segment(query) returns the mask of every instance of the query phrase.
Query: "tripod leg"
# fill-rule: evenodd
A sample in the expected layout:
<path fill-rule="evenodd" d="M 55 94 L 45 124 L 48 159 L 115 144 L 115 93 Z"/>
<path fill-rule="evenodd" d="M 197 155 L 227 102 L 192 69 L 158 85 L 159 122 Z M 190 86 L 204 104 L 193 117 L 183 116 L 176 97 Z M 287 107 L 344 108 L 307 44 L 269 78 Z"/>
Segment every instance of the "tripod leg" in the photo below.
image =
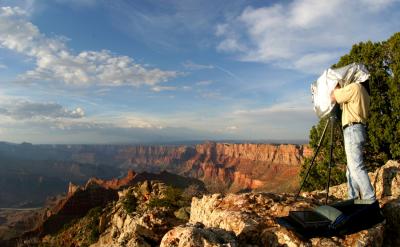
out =
<path fill-rule="evenodd" d="M 329 191 L 330 183 L 331 173 L 333 157 L 333 142 L 334 128 L 335 118 L 332 116 L 331 116 L 329 121 L 331 126 L 330 141 L 330 149 L 329 164 L 329 168 L 328 179 L 326 189 L 326 198 L 325 203 L 327 206 L 328 202 Z"/>
<path fill-rule="evenodd" d="M 295 197 L 295 201 L 296 201 L 300 193 L 311 170 L 314 164 L 314 162 L 319 151 L 323 140 L 326 133 L 327 128 L 330 122 L 331 121 L 327 121 L 320 139 L 318 145 L 311 162 L 306 174 L 304 178 L 303 179 L 301 186 L 298 192 Z"/>

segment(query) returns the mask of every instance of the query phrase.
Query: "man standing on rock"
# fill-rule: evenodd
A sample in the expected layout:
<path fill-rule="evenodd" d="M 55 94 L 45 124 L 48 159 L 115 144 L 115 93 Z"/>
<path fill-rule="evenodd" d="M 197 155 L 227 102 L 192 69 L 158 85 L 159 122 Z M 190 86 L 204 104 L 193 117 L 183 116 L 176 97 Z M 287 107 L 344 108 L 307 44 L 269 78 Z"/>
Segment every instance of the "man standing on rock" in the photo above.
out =
<path fill-rule="evenodd" d="M 340 104 L 342 111 L 342 125 L 344 137 L 344 141 L 347 163 L 347 169 L 346 173 L 349 199 L 359 199 L 375 201 L 376 199 L 374 189 L 371 183 L 364 163 L 363 154 L 363 149 L 366 139 L 366 131 L 365 126 L 367 119 L 369 110 L 370 98 L 366 86 L 362 86 L 369 82 L 367 81 L 363 83 L 351 83 L 341 89 L 339 83 L 331 95 L 331 100 Z"/>

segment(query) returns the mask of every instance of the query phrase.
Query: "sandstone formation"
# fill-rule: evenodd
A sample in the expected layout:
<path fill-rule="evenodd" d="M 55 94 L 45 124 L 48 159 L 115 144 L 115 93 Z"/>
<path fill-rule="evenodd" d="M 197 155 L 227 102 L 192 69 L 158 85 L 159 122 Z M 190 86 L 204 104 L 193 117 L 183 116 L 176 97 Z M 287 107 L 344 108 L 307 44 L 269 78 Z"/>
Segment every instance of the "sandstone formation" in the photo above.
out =
<path fill-rule="evenodd" d="M 134 183 L 137 175 L 134 171 L 130 170 L 125 177 L 118 179 L 104 180 L 96 178 L 90 178 L 83 187 L 69 183 L 68 192 L 67 196 L 56 205 L 49 210 L 49 215 L 55 215 L 82 216 L 88 212 L 92 208 L 98 206 L 105 206 L 109 202 L 117 199 L 117 190 L 130 185 Z"/>
<path fill-rule="evenodd" d="M 82 217 L 91 209 L 95 207 L 105 207 L 110 202 L 118 199 L 118 194 L 117 190 L 122 187 L 133 183 L 136 174 L 132 171 L 124 178 L 107 181 L 95 178 L 90 179 L 83 187 L 70 183 L 67 196 L 59 201 L 55 206 L 47 210 L 46 216 L 43 220 L 43 223 L 36 229 L 27 235 L 41 235 L 55 233 L 66 224 L 72 220 Z"/>
<path fill-rule="evenodd" d="M 116 178 L 109 180 L 104 180 L 96 178 L 92 178 L 86 183 L 85 188 L 89 187 L 93 185 L 96 185 L 106 189 L 110 189 L 117 190 L 125 186 L 131 185 L 137 175 L 133 170 L 128 170 L 127 174 L 124 178 L 120 179 L 116 179 Z"/>
<path fill-rule="evenodd" d="M 138 170 L 156 171 L 165 169 L 175 173 L 196 178 L 205 182 L 209 190 L 219 192 L 227 190 L 233 192 L 249 189 L 256 189 L 273 191 L 279 189 L 283 191 L 289 191 L 294 189 L 298 183 L 298 175 L 303 158 L 310 156 L 312 152 L 307 146 L 295 145 L 247 144 L 236 144 L 208 142 L 194 146 L 137 146 L 127 147 L 119 152 L 117 159 L 125 162 L 122 167 Z"/>
<path fill-rule="evenodd" d="M 174 206 L 166 206 L 162 203 L 154 206 L 155 202 L 168 197 L 168 188 L 165 184 L 156 182 L 144 182 L 120 192 L 119 193 L 119 199 L 115 206 L 105 215 L 106 223 L 104 229 L 101 233 L 99 240 L 90 247 L 107 247 L 111 246 L 116 247 L 139 247 L 154 246 L 158 245 L 166 232 L 172 227 L 183 223 L 183 221 L 174 216 Z M 133 203 L 132 208 L 127 204 L 129 201 Z"/>
<path fill-rule="evenodd" d="M 399 229 L 400 201 L 399 196 L 400 166 L 398 162 L 390 161 L 384 166 L 370 174 L 376 190 L 386 221 L 368 229 L 352 234 L 340 237 L 324 238 L 313 238 L 307 241 L 301 239 L 291 232 L 276 223 L 274 218 L 288 215 L 289 211 L 318 206 L 324 203 L 325 193 L 320 191 L 303 194 L 296 202 L 292 194 L 252 193 L 222 195 L 218 194 L 208 195 L 201 198 L 193 198 L 191 208 L 190 225 L 176 228 L 167 233 L 163 239 L 161 246 L 184 246 L 182 241 L 176 236 L 183 235 L 186 243 L 198 238 L 198 233 L 188 237 L 188 233 L 194 232 L 191 226 L 197 224 L 204 225 L 202 233 L 210 232 L 210 239 L 212 235 L 211 229 L 219 228 L 235 235 L 235 242 L 222 243 L 215 246 L 400 246 L 399 238 L 400 234 Z M 347 193 L 344 189 L 346 185 L 344 184 L 332 188 L 330 202 L 344 198 Z M 204 243 L 195 246 L 209 246 Z M 201 237 L 207 239 L 207 236 Z"/>
<path fill-rule="evenodd" d="M 163 238 L 160 247 L 169 246 L 183 247 L 192 246 L 199 246 L 218 247 L 222 246 L 227 247 L 237 247 L 238 245 L 236 239 L 234 235 L 220 228 L 205 228 L 203 224 L 200 223 L 192 224 L 189 223 L 183 226 L 179 226 L 168 232 Z"/>
<path fill-rule="evenodd" d="M 166 172 L 158 174 L 146 173 L 136 173 L 133 171 L 128 171 L 127 175 L 120 179 L 103 180 L 96 178 L 91 178 L 84 186 L 80 186 L 70 183 L 67 196 L 58 201 L 53 207 L 49 208 L 37 228 L 25 234 L 24 238 L 29 238 L 33 236 L 43 236 L 47 234 L 54 234 L 67 224 L 86 215 L 92 209 L 96 207 L 104 208 L 110 203 L 119 199 L 118 193 L 125 188 L 136 185 L 138 183 L 143 182 L 142 185 L 147 184 L 148 180 L 159 181 L 177 188 L 185 188 L 194 186 L 198 192 L 205 193 L 204 183 L 191 178 L 187 178 Z M 140 188 L 144 191 L 144 186 Z"/>

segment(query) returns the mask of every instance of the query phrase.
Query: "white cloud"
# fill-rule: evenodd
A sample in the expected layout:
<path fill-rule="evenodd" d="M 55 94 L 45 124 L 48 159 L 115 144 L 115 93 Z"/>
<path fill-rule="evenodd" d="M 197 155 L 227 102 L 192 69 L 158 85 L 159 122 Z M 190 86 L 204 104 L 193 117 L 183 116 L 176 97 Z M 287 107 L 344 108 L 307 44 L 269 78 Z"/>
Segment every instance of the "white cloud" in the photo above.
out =
<path fill-rule="evenodd" d="M 155 124 L 154 121 L 139 118 L 135 117 L 127 117 L 125 123 L 119 126 L 119 127 L 130 128 L 140 128 L 157 129 L 161 129 L 163 128 L 162 125 L 158 124 Z"/>
<path fill-rule="evenodd" d="M 273 105 L 273 106 L 248 110 L 238 110 L 233 113 L 237 115 L 257 117 L 261 117 L 269 118 L 270 120 L 283 117 L 287 118 L 291 118 L 295 115 L 299 116 L 305 113 L 309 114 L 313 112 L 310 108 L 300 107 L 285 107 L 281 105 Z"/>
<path fill-rule="evenodd" d="M 224 97 L 219 93 L 221 92 L 200 92 L 200 96 L 203 98 L 208 99 L 220 99 Z"/>
<path fill-rule="evenodd" d="M 70 112 L 70 116 L 72 116 L 76 118 L 81 118 L 85 116 L 85 112 L 82 108 L 78 107 L 77 108 L 73 110 Z"/>
<path fill-rule="evenodd" d="M 320 25 L 325 23 L 320 21 L 322 20 L 335 19 L 338 15 L 337 10 L 340 10 L 348 2 L 344 0 L 325 1 L 313 0 L 303 0 L 301 1 L 294 1 L 289 8 L 289 18 L 288 22 L 289 26 L 309 29 Z M 282 12 L 280 16 L 284 16 Z"/>
<path fill-rule="evenodd" d="M 240 60 L 257 62 L 270 63 L 280 66 L 313 73 L 329 66 L 350 49 L 352 44 L 362 41 L 373 40 L 384 40 L 398 30 L 398 19 L 400 19 L 400 12 L 395 10 L 389 11 L 393 7 L 398 7 L 399 0 L 383 0 L 379 1 L 367 0 L 357 0 L 353 1 L 337 0 L 326 1 L 312 0 L 295 0 L 288 3 L 279 3 L 266 7 L 255 8 L 251 7 L 245 8 L 241 14 L 226 22 L 216 26 L 216 36 L 221 38 L 216 50 L 238 54 Z"/>
<path fill-rule="evenodd" d="M 0 12 L 0 48 L 4 48 L 18 52 L 34 59 L 36 63 L 36 68 L 25 73 L 18 78 L 23 81 L 50 81 L 48 82 L 60 81 L 67 84 L 78 85 L 89 85 L 93 84 L 105 86 L 111 86 L 130 85 L 134 86 L 147 85 L 153 86 L 166 81 L 179 75 L 177 71 L 166 71 L 156 68 L 151 69 L 135 62 L 131 57 L 116 55 L 107 50 L 97 51 L 83 51 L 75 55 L 67 46 L 65 38 L 55 37 L 50 38 L 45 35 L 33 24 L 27 20 L 27 13 L 18 7 L 1 7 Z"/>
<path fill-rule="evenodd" d="M 55 103 L 40 103 L 28 101 L 13 100 L 8 102 L 0 104 L 0 114 L 10 117 L 13 119 L 20 120 L 30 119 L 37 120 L 49 119 L 68 118 L 76 119 L 85 117 L 85 111 L 80 107 L 73 109 L 68 109 L 59 104 Z"/>
<path fill-rule="evenodd" d="M 292 66 L 297 69 L 317 74 L 321 72 L 321 65 L 326 65 L 332 63 L 332 58 L 334 57 L 338 57 L 341 55 L 340 54 L 336 52 L 328 53 L 321 52 L 319 53 L 313 53 L 307 54 L 299 58 L 293 62 Z"/>
<path fill-rule="evenodd" d="M 238 52 L 243 52 L 247 50 L 247 48 L 241 43 L 237 40 L 233 38 L 226 38 L 218 44 L 217 49 L 219 51 Z"/>
<path fill-rule="evenodd" d="M 238 127 L 236 126 L 230 126 L 226 127 L 226 130 L 230 131 L 234 131 L 238 130 Z"/>
<path fill-rule="evenodd" d="M 168 91 L 174 91 L 178 88 L 171 86 L 154 86 L 156 87 L 152 87 L 151 90 L 155 92 Z"/>
<path fill-rule="evenodd" d="M 361 4 L 362 4 L 367 7 L 369 11 L 379 11 L 390 6 L 391 5 L 395 2 L 399 2 L 399 0 L 361 0 Z"/>
<path fill-rule="evenodd" d="M 239 110 L 232 113 L 230 122 L 236 125 L 233 126 L 240 126 L 240 129 L 234 129 L 235 133 L 253 139 L 273 139 L 280 140 L 278 139 L 306 140 L 308 137 L 308 132 L 311 126 L 317 122 L 317 119 L 311 109 L 302 107 L 284 107 L 276 105 L 260 108 Z"/>
<path fill-rule="evenodd" d="M 188 128 L 184 127 L 181 116 L 175 124 L 168 120 L 162 120 L 154 116 L 126 112 L 116 115 L 91 116 L 83 118 L 49 118 L 16 119 L 2 115 L 2 120 L 0 123 L 0 127 L 3 131 L 2 136 L 2 140 L 17 142 L 29 141 L 35 143 L 108 143 L 150 143 L 173 142 L 189 140 L 222 139 L 226 139 L 226 135 L 220 133 L 217 137 L 211 130 L 194 127 Z"/>

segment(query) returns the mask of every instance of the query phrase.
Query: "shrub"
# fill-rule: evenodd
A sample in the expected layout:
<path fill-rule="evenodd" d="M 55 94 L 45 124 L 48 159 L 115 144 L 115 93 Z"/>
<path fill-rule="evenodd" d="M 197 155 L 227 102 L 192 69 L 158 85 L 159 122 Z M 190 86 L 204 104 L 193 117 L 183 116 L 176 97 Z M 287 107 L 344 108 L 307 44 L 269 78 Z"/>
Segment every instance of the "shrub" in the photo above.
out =
<path fill-rule="evenodd" d="M 122 204 L 124 208 L 124 209 L 127 213 L 131 213 L 135 211 L 138 205 L 136 197 L 133 194 L 129 193 L 124 197 L 123 201 L 122 199 Z"/>
<path fill-rule="evenodd" d="M 182 190 L 175 188 L 171 187 L 167 187 L 163 198 L 152 198 L 149 202 L 149 206 L 150 208 L 159 207 L 176 208 L 180 207 L 183 202 L 182 199 Z"/>

